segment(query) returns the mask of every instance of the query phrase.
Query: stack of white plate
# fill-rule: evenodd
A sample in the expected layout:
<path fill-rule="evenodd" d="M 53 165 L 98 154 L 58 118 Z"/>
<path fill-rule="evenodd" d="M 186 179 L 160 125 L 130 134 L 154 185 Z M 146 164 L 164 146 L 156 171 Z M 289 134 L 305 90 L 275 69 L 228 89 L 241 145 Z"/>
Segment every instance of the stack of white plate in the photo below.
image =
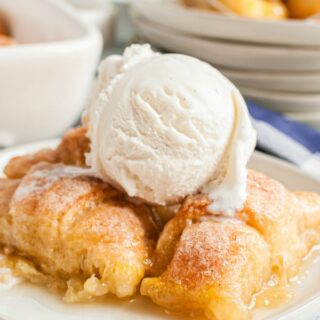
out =
<path fill-rule="evenodd" d="M 246 97 L 273 110 L 284 113 L 295 119 L 320 129 L 320 21 L 312 20 L 291 20 L 281 21 L 257 20 L 234 16 L 227 16 L 183 7 L 178 0 L 136 0 L 132 2 L 134 19 L 138 33 L 141 38 L 156 46 L 169 51 L 183 53 L 195 56 L 212 64 L 216 67 L 235 83 Z"/>

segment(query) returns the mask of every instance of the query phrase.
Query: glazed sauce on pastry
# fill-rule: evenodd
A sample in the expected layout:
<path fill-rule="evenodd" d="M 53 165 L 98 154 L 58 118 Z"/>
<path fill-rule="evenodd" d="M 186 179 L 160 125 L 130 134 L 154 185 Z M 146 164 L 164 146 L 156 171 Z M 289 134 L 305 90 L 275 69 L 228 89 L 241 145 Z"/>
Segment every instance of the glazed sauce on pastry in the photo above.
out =
<path fill-rule="evenodd" d="M 311 264 L 316 263 L 320 258 L 320 245 L 318 245 L 313 247 L 309 254 L 303 259 L 303 263 L 299 268 L 298 274 L 294 277 L 288 280 L 280 280 L 275 277 L 269 281 L 268 286 L 253 297 L 252 306 L 254 308 L 268 308 L 272 309 L 280 306 L 284 304 L 290 300 L 294 297 L 299 285 L 303 282 L 306 276 L 309 271 Z"/>
<path fill-rule="evenodd" d="M 291 285 L 277 285 L 273 287 L 270 287 L 257 294 L 254 299 L 254 307 L 257 308 L 274 308 L 279 306 L 289 301 L 294 295 L 294 290 L 289 286 Z"/>

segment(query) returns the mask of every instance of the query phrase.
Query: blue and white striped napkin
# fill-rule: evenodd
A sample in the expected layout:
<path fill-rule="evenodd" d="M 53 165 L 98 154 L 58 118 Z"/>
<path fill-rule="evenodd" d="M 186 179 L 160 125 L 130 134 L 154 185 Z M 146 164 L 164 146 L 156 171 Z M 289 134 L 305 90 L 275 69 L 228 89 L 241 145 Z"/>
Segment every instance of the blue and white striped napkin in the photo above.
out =
<path fill-rule="evenodd" d="M 320 179 L 320 132 L 305 125 L 289 119 L 280 114 L 256 105 L 250 101 L 247 101 L 248 108 L 252 118 L 253 124 L 258 133 L 258 148 L 282 158 L 289 160 L 298 166 L 304 171 L 319 179 Z"/>

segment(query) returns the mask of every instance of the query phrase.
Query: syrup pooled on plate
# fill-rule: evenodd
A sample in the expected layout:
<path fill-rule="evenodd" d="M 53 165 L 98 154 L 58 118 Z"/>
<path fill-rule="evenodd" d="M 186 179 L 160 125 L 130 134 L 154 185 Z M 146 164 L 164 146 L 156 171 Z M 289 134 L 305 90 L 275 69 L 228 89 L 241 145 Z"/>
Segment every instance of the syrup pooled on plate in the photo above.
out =
<path fill-rule="evenodd" d="M 319 269 L 320 263 L 320 245 L 315 245 L 312 249 L 309 254 L 305 257 L 297 275 L 289 280 L 280 280 L 276 277 L 272 277 L 269 282 L 267 287 L 263 290 L 255 295 L 252 302 L 252 308 L 255 310 L 263 309 L 264 308 L 268 309 L 272 309 L 280 307 L 288 303 L 293 303 L 295 299 L 299 299 L 299 293 L 300 287 L 303 287 L 307 281 L 311 282 L 310 277 L 310 272 L 314 269 Z M 320 272 L 318 276 L 320 280 Z"/>

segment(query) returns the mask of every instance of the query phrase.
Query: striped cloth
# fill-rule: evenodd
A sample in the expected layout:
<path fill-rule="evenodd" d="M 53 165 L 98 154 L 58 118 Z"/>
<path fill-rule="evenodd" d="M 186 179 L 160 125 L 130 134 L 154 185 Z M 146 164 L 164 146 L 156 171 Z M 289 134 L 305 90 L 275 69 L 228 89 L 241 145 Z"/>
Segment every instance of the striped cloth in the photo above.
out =
<path fill-rule="evenodd" d="M 259 148 L 267 152 L 290 161 L 298 166 L 304 171 L 319 179 L 320 179 L 320 132 L 305 125 L 291 120 L 285 117 L 280 114 L 258 106 L 250 101 L 247 101 L 248 108 L 252 118 L 253 124 L 258 133 L 258 148 Z"/>

